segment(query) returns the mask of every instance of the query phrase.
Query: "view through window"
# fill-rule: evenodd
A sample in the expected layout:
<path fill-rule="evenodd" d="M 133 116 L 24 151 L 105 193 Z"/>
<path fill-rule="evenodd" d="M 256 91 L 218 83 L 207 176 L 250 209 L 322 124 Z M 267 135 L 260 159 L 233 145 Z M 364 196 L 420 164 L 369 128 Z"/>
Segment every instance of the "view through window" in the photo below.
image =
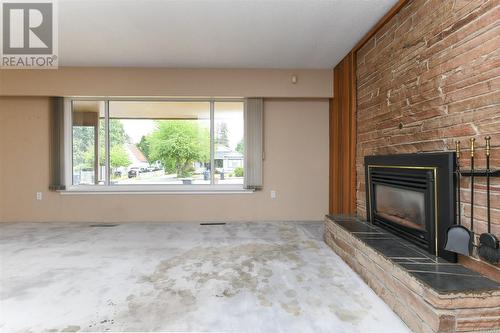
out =
<path fill-rule="evenodd" d="M 106 180 L 105 163 L 105 103 L 101 101 L 73 101 L 72 106 L 72 154 L 73 176 L 73 184 L 78 185 L 104 185 Z"/>
<path fill-rule="evenodd" d="M 238 101 L 153 101 L 110 100 L 106 111 L 106 101 L 72 101 L 73 169 L 73 185 L 178 185 L 243 184 L 244 174 L 244 119 L 243 114 L 244 102 Z M 106 173 L 106 165 L 110 167 Z"/>

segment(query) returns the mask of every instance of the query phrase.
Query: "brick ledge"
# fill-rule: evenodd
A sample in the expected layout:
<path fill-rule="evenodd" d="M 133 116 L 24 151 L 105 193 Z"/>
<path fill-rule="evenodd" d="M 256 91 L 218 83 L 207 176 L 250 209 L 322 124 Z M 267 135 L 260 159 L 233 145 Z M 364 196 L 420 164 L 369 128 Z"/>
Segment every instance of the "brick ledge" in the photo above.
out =
<path fill-rule="evenodd" d="M 373 289 L 410 328 L 416 332 L 461 332 L 498 331 L 500 327 L 500 290 L 461 292 L 439 293 L 411 275 L 396 263 L 368 245 L 338 224 L 333 219 L 326 217 L 325 222 L 325 242 Z"/>

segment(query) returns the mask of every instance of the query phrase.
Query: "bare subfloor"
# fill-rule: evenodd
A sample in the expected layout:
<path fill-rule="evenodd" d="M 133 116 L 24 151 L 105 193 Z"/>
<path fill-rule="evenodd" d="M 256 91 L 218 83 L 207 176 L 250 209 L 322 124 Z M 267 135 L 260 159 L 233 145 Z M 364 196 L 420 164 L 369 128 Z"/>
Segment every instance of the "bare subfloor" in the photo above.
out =
<path fill-rule="evenodd" d="M 110 227 L 93 227 L 89 224 L 61 223 L 39 224 L 0 224 L 0 332 L 20 332 L 126 331 L 281 332 L 408 332 L 407 327 L 402 322 L 322 240 L 322 222 L 258 223 L 229 223 L 224 226 L 201 226 L 196 223 L 131 223 Z"/>

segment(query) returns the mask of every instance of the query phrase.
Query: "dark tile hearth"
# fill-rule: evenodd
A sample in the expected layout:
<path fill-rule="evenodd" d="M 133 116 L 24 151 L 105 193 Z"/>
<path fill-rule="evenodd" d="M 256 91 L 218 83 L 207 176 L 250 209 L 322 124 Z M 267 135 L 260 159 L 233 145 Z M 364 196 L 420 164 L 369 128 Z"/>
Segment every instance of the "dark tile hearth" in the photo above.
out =
<path fill-rule="evenodd" d="M 357 217 L 341 216 L 332 215 L 328 217 L 334 222 L 363 242 L 404 269 L 410 274 L 439 293 L 447 293 L 497 290 L 500 288 L 500 284 L 492 280 L 457 263 L 452 263 L 428 253 L 408 241 L 392 234 L 377 226 L 362 220 Z"/>
<path fill-rule="evenodd" d="M 410 263 L 404 262 L 399 264 L 409 271 L 418 272 L 440 274 L 438 273 L 447 274 L 461 275 L 468 276 L 472 276 L 477 277 L 477 273 L 473 272 L 471 275 L 471 270 L 463 266 L 458 264 L 448 263 L 442 263 L 438 264 L 432 263 L 415 263 L 417 262 Z"/>
<path fill-rule="evenodd" d="M 361 239 L 367 244 L 378 251 L 383 254 L 387 257 L 394 258 L 421 258 L 423 257 L 421 252 L 415 249 L 405 245 L 401 243 L 395 238 L 368 238 L 361 236 L 363 237 L 358 237 Z"/>
<path fill-rule="evenodd" d="M 491 280 L 478 274 L 479 275 L 463 275 L 444 272 L 441 266 L 436 272 L 408 271 L 413 275 L 440 293 L 451 292 L 461 292 L 487 290 L 493 290 L 498 288 L 498 284 Z"/>
<path fill-rule="evenodd" d="M 342 222 L 342 226 L 347 230 L 354 233 L 364 233 L 377 234 L 381 234 L 381 233 L 377 231 L 377 229 L 372 226 L 368 224 L 363 224 L 358 222 L 354 222 L 349 220 L 345 220 L 341 221 L 337 220 L 337 221 Z"/>

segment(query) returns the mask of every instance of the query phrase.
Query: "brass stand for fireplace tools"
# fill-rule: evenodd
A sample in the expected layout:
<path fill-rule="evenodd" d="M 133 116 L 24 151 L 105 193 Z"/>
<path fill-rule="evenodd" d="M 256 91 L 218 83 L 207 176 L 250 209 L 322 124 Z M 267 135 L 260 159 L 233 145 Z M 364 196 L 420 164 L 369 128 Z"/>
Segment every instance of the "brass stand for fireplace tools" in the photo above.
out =
<path fill-rule="evenodd" d="M 458 140 L 456 143 L 456 161 L 457 167 L 456 171 L 457 179 L 457 184 L 456 188 L 457 192 L 457 210 L 457 224 L 450 226 L 447 231 L 447 237 L 445 245 L 445 250 L 464 255 L 468 256 L 472 254 L 473 244 L 472 239 L 473 235 L 471 231 L 461 224 L 460 199 L 460 143 Z M 474 141 L 475 140 L 471 139 L 471 165 L 473 165 L 474 147 Z"/>
<path fill-rule="evenodd" d="M 499 240 L 495 235 L 491 233 L 490 190 L 490 157 L 491 147 L 490 143 L 491 137 L 487 136 L 485 139 L 486 143 L 486 171 L 487 193 L 487 233 L 481 233 L 479 240 L 479 256 L 483 259 L 491 263 L 498 263 L 500 258 Z"/>

